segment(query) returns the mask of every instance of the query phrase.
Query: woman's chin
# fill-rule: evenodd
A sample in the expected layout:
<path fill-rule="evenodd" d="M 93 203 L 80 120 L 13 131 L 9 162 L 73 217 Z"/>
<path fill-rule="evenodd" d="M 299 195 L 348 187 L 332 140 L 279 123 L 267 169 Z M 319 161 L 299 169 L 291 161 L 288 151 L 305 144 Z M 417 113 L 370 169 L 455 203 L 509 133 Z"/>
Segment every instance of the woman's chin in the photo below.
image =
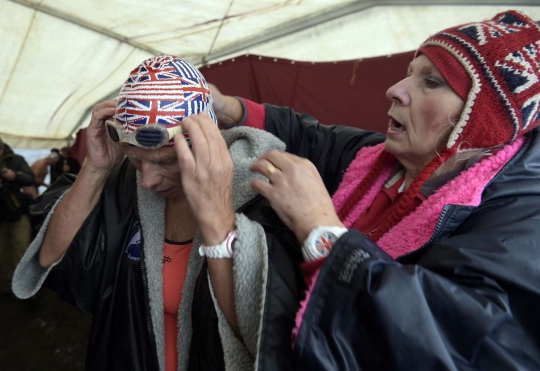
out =
<path fill-rule="evenodd" d="M 387 136 L 387 138 L 385 142 L 385 150 L 389 153 L 394 154 L 392 155 L 397 156 L 405 150 L 404 145 L 400 139 L 399 136 Z"/>

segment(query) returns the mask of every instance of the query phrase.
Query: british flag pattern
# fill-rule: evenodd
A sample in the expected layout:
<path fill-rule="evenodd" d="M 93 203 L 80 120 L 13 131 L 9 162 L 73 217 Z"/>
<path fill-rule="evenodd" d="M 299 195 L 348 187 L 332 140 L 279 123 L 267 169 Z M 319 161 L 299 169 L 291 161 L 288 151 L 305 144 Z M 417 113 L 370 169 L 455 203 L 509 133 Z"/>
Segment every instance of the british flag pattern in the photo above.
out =
<path fill-rule="evenodd" d="M 192 65 L 188 61 L 174 56 L 167 55 L 147 59 L 131 72 L 129 77 L 122 87 L 118 99 L 115 115 L 115 119 L 123 126 L 126 133 L 132 132 L 138 127 L 145 125 L 161 124 L 170 127 L 179 125 L 184 117 L 206 111 L 217 124 L 217 120 L 212 108 L 212 100 L 209 88 L 202 74 Z"/>

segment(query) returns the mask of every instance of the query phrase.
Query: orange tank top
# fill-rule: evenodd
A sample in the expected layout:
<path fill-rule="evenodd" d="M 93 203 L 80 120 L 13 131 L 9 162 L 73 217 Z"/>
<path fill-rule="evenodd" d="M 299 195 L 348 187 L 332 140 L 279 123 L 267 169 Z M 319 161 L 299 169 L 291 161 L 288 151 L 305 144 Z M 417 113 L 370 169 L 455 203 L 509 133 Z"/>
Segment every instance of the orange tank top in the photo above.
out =
<path fill-rule="evenodd" d="M 187 266 L 192 245 L 192 241 L 185 243 L 177 243 L 165 240 L 163 254 L 163 286 L 164 308 L 166 371 L 172 371 L 177 369 L 178 356 L 177 351 L 178 323 L 178 313 L 179 307 L 182 297 L 182 290 L 184 281 L 186 276 Z"/>

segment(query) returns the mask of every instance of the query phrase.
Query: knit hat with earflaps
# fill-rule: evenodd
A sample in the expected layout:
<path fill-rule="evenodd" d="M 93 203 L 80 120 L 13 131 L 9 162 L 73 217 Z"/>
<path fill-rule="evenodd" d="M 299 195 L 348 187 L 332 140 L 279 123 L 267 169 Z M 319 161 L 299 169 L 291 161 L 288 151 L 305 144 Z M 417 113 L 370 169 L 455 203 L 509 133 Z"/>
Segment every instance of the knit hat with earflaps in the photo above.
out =
<path fill-rule="evenodd" d="M 126 134 L 143 125 L 162 124 L 168 127 L 178 126 L 184 117 L 203 112 L 207 112 L 217 125 L 217 119 L 213 110 L 211 94 L 206 81 L 201 73 L 190 63 L 184 59 L 168 55 L 149 58 L 142 62 L 139 66 L 132 70 L 128 78 L 123 85 L 119 94 L 115 114 L 115 120 L 121 124 Z M 174 138 L 170 138 L 168 146 L 174 145 Z"/>
<path fill-rule="evenodd" d="M 465 101 L 464 108 L 459 119 L 451 133 L 444 149 L 424 169 L 413 182 L 394 207 L 389 217 L 371 237 L 373 241 L 377 240 L 405 217 L 408 209 L 424 183 L 436 169 L 460 150 L 491 148 L 507 144 L 536 127 L 540 124 L 540 28 L 535 22 L 520 12 L 512 10 L 497 14 L 492 20 L 462 25 L 446 29 L 427 39 L 420 47 L 416 56 L 424 53 L 440 71 L 454 91 Z M 345 217 L 377 177 L 388 154 L 384 151 L 349 201 L 338 213 L 341 219 Z"/>

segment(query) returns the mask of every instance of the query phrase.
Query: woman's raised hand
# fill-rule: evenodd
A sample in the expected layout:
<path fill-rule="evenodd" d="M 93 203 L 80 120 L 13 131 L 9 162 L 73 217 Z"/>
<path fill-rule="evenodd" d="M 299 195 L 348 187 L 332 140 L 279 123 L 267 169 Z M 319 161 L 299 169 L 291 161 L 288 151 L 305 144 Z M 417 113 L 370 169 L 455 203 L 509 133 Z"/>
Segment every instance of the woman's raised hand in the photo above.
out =
<path fill-rule="evenodd" d="M 226 144 L 218 128 L 208 114 L 203 112 L 197 115 L 192 115 L 182 120 L 182 128 L 184 132 L 188 133 L 191 140 L 191 149 L 187 143 L 182 133 L 175 136 L 175 148 L 180 169 L 183 189 L 192 211 L 197 220 L 205 245 L 215 245 L 221 243 L 230 231 L 234 229 L 235 215 L 232 203 L 232 193 L 233 163 Z"/>
<path fill-rule="evenodd" d="M 116 100 L 111 100 L 97 104 L 94 108 L 92 113 L 91 122 L 87 130 L 87 154 L 86 165 L 91 167 L 95 171 L 101 171 L 105 173 L 109 172 L 113 167 L 121 161 L 124 155 L 119 145 L 111 141 L 108 137 L 105 125 L 106 120 L 114 116 L 116 107 Z"/>
<path fill-rule="evenodd" d="M 343 226 L 336 213 L 331 199 L 318 172 L 313 164 L 307 160 L 291 154 L 271 150 L 263 155 L 251 166 L 251 170 L 261 173 L 269 179 L 269 183 L 259 179 L 252 181 L 252 187 L 267 199 L 285 225 L 294 232 L 296 237 L 300 243 L 304 242 L 311 230 L 317 226 Z"/>

